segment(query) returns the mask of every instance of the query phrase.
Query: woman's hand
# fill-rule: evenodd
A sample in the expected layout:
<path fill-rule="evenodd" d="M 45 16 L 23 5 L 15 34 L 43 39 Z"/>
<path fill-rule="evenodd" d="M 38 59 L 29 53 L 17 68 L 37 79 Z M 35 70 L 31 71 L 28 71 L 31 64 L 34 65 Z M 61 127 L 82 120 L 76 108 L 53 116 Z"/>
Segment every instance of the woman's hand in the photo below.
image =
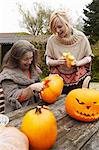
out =
<path fill-rule="evenodd" d="M 31 84 L 30 87 L 32 91 L 36 91 L 40 92 L 44 87 L 44 84 L 39 82 L 37 83 Z"/>
<path fill-rule="evenodd" d="M 52 59 L 51 58 L 47 56 L 46 59 L 46 64 L 49 66 L 53 66 L 62 65 L 66 63 L 66 60 L 63 58 L 62 57 L 56 60 Z"/>
<path fill-rule="evenodd" d="M 58 65 L 62 65 L 66 64 L 66 60 L 59 58 L 61 59 L 55 60 L 54 59 L 53 64 Z"/>

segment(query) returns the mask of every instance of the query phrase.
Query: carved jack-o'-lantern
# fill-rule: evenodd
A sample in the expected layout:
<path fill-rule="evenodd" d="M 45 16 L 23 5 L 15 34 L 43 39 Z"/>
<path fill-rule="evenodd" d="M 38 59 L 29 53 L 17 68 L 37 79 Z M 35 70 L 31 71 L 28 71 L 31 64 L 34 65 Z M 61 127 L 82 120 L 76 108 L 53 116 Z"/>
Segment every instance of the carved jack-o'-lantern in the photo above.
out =
<path fill-rule="evenodd" d="M 72 117 L 78 120 L 88 122 L 93 121 L 99 118 L 99 91 L 94 89 L 91 89 L 83 88 L 81 89 L 75 89 L 70 92 L 69 93 L 66 98 L 65 104 L 66 112 Z"/>
<path fill-rule="evenodd" d="M 50 75 L 43 80 L 43 82 L 45 86 L 43 90 L 42 90 L 40 94 L 41 94 L 41 96 L 42 100 L 48 103 L 54 103 L 57 99 L 57 97 L 61 95 L 64 83 L 63 84 L 63 79 L 57 74 L 52 74 Z"/>

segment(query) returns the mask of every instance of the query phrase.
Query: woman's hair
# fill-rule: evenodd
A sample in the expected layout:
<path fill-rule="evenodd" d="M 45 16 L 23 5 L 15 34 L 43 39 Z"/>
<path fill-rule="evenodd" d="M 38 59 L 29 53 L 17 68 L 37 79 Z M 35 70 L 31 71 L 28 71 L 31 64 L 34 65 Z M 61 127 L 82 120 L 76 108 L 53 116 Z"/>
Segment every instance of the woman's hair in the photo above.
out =
<path fill-rule="evenodd" d="M 69 26 L 70 26 L 69 21 L 69 20 L 65 11 L 59 10 L 61 11 L 55 11 L 51 14 L 50 19 L 50 25 L 49 23 L 51 31 L 51 32 L 55 34 L 56 33 L 55 28 L 56 23 L 59 18 L 63 24 Z"/>
<path fill-rule="evenodd" d="M 4 67 L 11 68 L 19 68 L 20 64 L 20 60 L 21 60 L 25 53 L 29 52 L 33 52 L 33 60 L 30 67 L 31 69 L 31 66 L 35 68 L 37 63 L 38 53 L 38 51 L 35 47 L 34 49 L 34 45 L 33 45 L 29 42 L 26 40 L 19 40 L 15 43 L 14 43 L 10 50 L 6 53 L 3 59 L 2 68 L 3 69 Z"/>

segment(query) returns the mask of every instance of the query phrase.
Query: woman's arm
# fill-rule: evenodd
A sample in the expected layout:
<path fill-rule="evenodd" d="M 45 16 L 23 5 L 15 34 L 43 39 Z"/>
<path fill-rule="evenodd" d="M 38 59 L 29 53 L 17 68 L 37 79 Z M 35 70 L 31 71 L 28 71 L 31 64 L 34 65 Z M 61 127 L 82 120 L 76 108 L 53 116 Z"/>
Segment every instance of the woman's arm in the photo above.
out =
<path fill-rule="evenodd" d="M 8 80 L 9 81 L 6 80 L 2 82 L 2 86 L 3 88 L 4 94 L 7 100 L 9 101 L 11 97 L 16 98 L 14 99 L 20 102 L 26 101 L 27 100 L 31 98 L 32 96 L 33 98 L 34 92 L 35 91 L 41 91 L 42 90 L 44 85 L 42 84 L 44 83 L 36 83 L 32 84 L 25 88 L 19 89 L 18 85 L 16 84 L 12 81 Z"/>
<path fill-rule="evenodd" d="M 26 88 L 22 89 L 21 97 L 19 97 L 19 101 L 21 102 L 29 99 L 34 96 L 34 91 L 38 91 L 39 92 L 44 88 L 44 84 L 39 82 L 37 83 L 32 84 Z"/>
<path fill-rule="evenodd" d="M 92 59 L 91 56 L 87 56 L 82 59 L 78 61 L 75 61 L 75 65 L 78 66 L 82 66 L 86 64 L 91 62 Z"/>
<path fill-rule="evenodd" d="M 24 88 L 20 89 L 17 84 L 16 85 L 13 81 L 9 80 L 5 80 L 2 82 L 3 92 L 4 90 L 5 99 L 10 102 L 10 98 L 11 100 L 12 98 L 16 100 L 17 101 L 21 102 L 21 99 L 24 101 L 28 99 L 32 96 L 33 96 L 33 91 L 32 93 L 31 89 L 27 88 Z M 24 99 L 21 98 L 24 97 Z"/>

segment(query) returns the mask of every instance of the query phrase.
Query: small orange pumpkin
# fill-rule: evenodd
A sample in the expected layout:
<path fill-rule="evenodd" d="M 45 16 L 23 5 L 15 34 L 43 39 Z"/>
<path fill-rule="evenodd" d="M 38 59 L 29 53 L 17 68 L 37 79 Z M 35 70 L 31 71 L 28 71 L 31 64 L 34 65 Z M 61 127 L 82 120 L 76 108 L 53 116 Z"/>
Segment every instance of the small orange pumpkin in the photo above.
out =
<path fill-rule="evenodd" d="M 56 120 L 53 113 L 51 112 L 47 106 L 42 106 L 44 107 L 38 106 L 36 106 L 38 107 L 27 112 L 23 119 L 21 126 L 21 131 L 28 137 L 30 144 L 31 145 L 33 149 L 38 150 L 47 150 L 53 146 L 56 140 L 57 136 L 57 127 Z"/>
<path fill-rule="evenodd" d="M 83 88 L 81 89 L 75 89 L 70 92 L 69 93 L 66 98 L 65 103 L 66 112 L 72 117 L 78 120 L 88 122 L 93 121 L 99 118 L 99 91 L 94 89 Z"/>
<path fill-rule="evenodd" d="M 57 74 L 54 74 L 50 75 L 43 80 L 43 82 L 45 86 L 45 88 L 41 91 L 40 95 L 41 93 L 41 97 L 45 102 L 50 103 L 54 103 L 56 101 L 57 97 L 61 95 L 64 83 L 63 84 L 63 79 Z"/>
<path fill-rule="evenodd" d="M 62 57 L 66 60 L 67 67 L 70 68 L 75 65 L 74 60 L 75 62 L 75 57 L 74 56 L 69 53 L 71 52 L 65 53 L 67 52 L 64 52 Z"/>

